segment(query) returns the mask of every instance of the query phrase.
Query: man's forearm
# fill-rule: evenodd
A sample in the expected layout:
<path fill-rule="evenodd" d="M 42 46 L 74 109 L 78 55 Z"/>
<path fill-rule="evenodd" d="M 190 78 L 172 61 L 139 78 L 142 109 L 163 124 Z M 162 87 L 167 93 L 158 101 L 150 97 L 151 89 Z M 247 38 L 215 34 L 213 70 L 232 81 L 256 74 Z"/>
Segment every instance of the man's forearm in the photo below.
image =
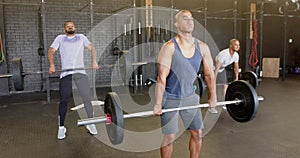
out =
<path fill-rule="evenodd" d="M 48 58 L 49 64 L 50 66 L 54 66 L 54 60 L 53 55 L 55 51 L 54 52 L 53 48 L 50 48 L 48 52 Z"/>
<path fill-rule="evenodd" d="M 237 66 L 235 66 L 234 71 L 235 75 L 235 79 L 238 80 L 239 76 L 239 67 Z"/>
<path fill-rule="evenodd" d="M 215 100 L 217 99 L 216 92 L 216 88 L 215 79 L 210 77 L 208 78 L 210 79 L 206 79 L 208 90 L 208 99 L 211 100 Z"/>
<path fill-rule="evenodd" d="M 92 62 L 97 62 L 97 56 L 96 49 L 94 47 L 91 49 L 92 57 Z"/>
<path fill-rule="evenodd" d="M 239 73 L 238 70 L 236 71 L 235 72 L 235 77 L 237 81 L 239 77 Z"/>
<path fill-rule="evenodd" d="M 160 83 L 156 83 L 155 94 L 156 98 L 155 103 L 157 105 L 161 105 L 162 103 L 164 93 L 165 89 L 165 86 L 164 85 Z"/>

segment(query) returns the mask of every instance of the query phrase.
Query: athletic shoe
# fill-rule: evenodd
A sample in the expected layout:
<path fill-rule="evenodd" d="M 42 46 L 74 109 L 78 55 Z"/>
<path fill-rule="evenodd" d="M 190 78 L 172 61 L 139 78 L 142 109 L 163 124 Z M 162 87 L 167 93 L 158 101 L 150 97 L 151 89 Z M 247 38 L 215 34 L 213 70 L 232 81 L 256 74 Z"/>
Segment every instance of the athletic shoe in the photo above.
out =
<path fill-rule="evenodd" d="M 60 139 L 60 140 L 65 138 L 67 136 L 65 134 L 67 130 L 66 129 L 64 126 L 59 126 L 58 133 L 58 134 L 57 138 Z"/>
<path fill-rule="evenodd" d="M 91 125 L 86 125 L 86 127 L 89 131 L 90 134 L 94 135 L 98 134 L 95 124 L 89 124 Z"/>
<path fill-rule="evenodd" d="M 208 111 L 213 114 L 217 114 L 219 112 L 214 108 L 209 108 Z"/>
<path fill-rule="evenodd" d="M 227 110 L 227 108 L 225 104 L 224 106 L 223 104 L 222 109 Z"/>

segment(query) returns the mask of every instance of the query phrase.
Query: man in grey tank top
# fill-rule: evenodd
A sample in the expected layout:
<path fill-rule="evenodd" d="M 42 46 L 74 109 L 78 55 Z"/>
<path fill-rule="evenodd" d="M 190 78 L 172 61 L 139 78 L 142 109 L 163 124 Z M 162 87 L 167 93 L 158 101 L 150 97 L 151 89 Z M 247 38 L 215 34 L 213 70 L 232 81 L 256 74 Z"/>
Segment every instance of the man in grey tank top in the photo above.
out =
<path fill-rule="evenodd" d="M 161 157 L 166 158 L 172 157 L 173 146 L 178 130 L 178 115 L 180 115 L 186 129 L 191 133 L 189 145 L 190 157 L 193 158 L 198 158 L 199 156 L 202 144 L 202 134 L 203 124 L 202 120 L 201 109 L 182 110 L 179 112 L 172 112 L 162 113 L 162 109 L 173 108 L 185 106 L 190 106 L 199 104 L 199 97 L 193 90 L 193 84 L 197 76 L 200 65 L 202 59 L 204 74 L 208 89 L 208 95 L 209 99 L 208 101 L 211 107 L 215 107 L 217 102 L 216 91 L 216 85 L 213 62 L 208 45 L 193 37 L 192 33 L 194 29 L 194 21 L 191 12 L 187 10 L 183 10 L 175 15 L 175 26 L 179 32 L 174 38 L 163 45 L 158 56 L 158 75 L 156 87 L 156 100 L 153 111 L 154 115 L 161 116 L 161 121 L 162 131 L 164 135 L 164 138 L 161 145 Z"/>
<path fill-rule="evenodd" d="M 66 136 L 66 129 L 64 125 L 65 118 L 67 110 L 68 101 L 72 94 L 72 82 L 74 81 L 78 89 L 80 95 L 83 101 L 87 114 L 89 118 L 93 117 L 93 110 L 91 102 L 89 81 L 87 76 L 85 70 L 72 70 L 78 68 L 84 68 L 84 46 L 92 53 L 92 66 L 94 70 L 99 68 L 97 63 L 96 56 L 96 50 L 86 36 L 82 34 L 75 34 L 75 24 L 71 21 L 66 21 L 64 25 L 65 34 L 57 36 L 51 45 L 48 51 L 48 58 L 50 66 L 49 71 L 50 75 L 51 74 L 55 73 L 55 67 L 53 55 L 58 49 L 60 52 L 62 70 L 70 69 L 73 71 L 66 71 L 61 73 L 60 76 L 59 88 L 60 92 L 60 99 L 59 108 L 58 123 L 59 125 L 57 139 L 64 139 Z M 97 134 L 97 130 L 95 124 L 85 126 L 92 135 Z"/>

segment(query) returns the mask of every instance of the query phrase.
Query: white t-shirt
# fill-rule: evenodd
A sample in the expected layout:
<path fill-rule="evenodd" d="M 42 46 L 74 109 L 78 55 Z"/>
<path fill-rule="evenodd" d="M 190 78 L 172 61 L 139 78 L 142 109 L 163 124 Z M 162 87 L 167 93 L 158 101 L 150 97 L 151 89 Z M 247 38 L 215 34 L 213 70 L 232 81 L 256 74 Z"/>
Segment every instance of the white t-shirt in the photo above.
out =
<path fill-rule="evenodd" d="M 229 48 L 222 50 L 216 57 L 215 59 L 217 63 L 218 60 L 221 64 L 222 62 L 222 65 L 220 69 L 219 68 L 219 72 L 222 72 L 225 68 L 227 66 L 233 63 L 234 61 L 234 63 L 238 63 L 239 61 L 239 56 L 237 52 L 234 52 L 233 56 L 231 57 L 230 55 Z"/>
<path fill-rule="evenodd" d="M 61 67 L 62 70 L 69 69 L 80 68 L 84 68 L 84 54 L 83 56 L 84 51 L 84 47 L 85 47 L 92 43 L 89 41 L 85 35 L 81 34 L 75 34 L 75 36 L 69 37 L 65 35 L 58 35 L 53 42 L 50 47 L 54 48 L 55 50 L 59 50 L 60 52 L 62 68 Z M 85 70 L 77 70 L 73 71 L 62 72 L 59 77 L 61 78 L 70 74 L 79 73 L 81 73 L 86 74 Z"/>

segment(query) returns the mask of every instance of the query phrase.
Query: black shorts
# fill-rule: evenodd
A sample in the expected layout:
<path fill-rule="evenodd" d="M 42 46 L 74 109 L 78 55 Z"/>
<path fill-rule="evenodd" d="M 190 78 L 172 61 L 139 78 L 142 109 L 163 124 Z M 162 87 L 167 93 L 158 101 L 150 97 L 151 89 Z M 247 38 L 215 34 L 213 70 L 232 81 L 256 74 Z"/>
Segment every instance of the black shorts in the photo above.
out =
<path fill-rule="evenodd" d="M 234 71 L 233 64 L 228 65 L 230 66 L 225 67 L 223 71 L 218 73 L 217 80 L 217 82 L 215 83 L 220 84 L 228 84 L 234 81 L 235 79 L 235 75 Z"/>

